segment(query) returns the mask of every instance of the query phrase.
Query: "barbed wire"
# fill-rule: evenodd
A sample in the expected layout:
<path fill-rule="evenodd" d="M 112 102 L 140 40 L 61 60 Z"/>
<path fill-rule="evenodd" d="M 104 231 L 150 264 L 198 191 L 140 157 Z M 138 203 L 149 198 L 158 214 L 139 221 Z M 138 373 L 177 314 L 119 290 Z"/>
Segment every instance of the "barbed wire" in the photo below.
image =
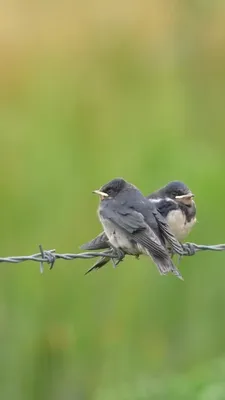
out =
<path fill-rule="evenodd" d="M 32 255 L 26 256 L 20 256 L 0 257 L 0 263 L 4 262 L 9 263 L 19 263 L 27 261 L 34 261 L 40 263 L 40 272 L 43 273 L 43 264 L 46 263 L 50 265 L 50 269 L 52 269 L 56 260 L 59 259 L 69 260 L 80 259 L 87 259 L 99 257 L 104 256 L 109 257 L 113 259 L 118 257 L 118 255 L 114 254 L 113 250 L 106 251 L 102 252 L 88 252 L 75 254 L 71 253 L 67 253 L 63 254 L 57 253 L 55 249 L 49 250 L 43 250 L 42 245 L 39 245 L 40 252 Z"/>
<path fill-rule="evenodd" d="M 112 259 L 118 259 L 118 254 L 115 254 L 114 250 L 108 250 L 101 252 L 87 252 L 75 254 L 71 253 L 67 253 L 63 254 L 57 253 L 55 249 L 49 250 L 43 250 L 42 245 L 39 245 L 40 252 L 32 255 L 26 256 L 20 256 L 0 257 L 0 263 L 6 262 L 7 263 L 19 263 L 27 261 L 34 261 L 40 263 L 40 272 L 43 273 L 44 269 L 44 263 L 50 264 L 50 269 L 52 269 L 56 260 L 59 259 L 67 260 L 82 259 L 89 259 L 99 257 L 108 257 Z M 202 251 L 225 251 L 225 244 L 209 245 L 200 245 L 193 243 L 186 243 L 182 246 L 184 246 L 184 256 L 189 256 L 193 255 L 197 252 Z M 187 249 L 192 249 L 193 251 L 191 252 Z"/>

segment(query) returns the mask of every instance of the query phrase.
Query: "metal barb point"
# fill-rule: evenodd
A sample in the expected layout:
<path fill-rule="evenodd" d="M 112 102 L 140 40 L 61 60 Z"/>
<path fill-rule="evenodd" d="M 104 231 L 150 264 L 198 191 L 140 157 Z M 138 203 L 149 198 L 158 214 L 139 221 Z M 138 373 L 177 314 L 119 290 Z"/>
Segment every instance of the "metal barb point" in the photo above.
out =
<path fill-rule="evenodd" d="M 53 267 L 56 260 L 56 258 L 54 254 L 49 251 L 45 251 L 45 256 L 47 256 L 48 260 L 49 261 L 47 261 L 50 265 L 49 269 L 51 270 Z"/>
<path fill-rule="evenodd" d="M 44 266 L 43 261 L 40 261 L 40 273 L 43 274 L 44 272 Z M 44 258 L 44 254 L 42 246 L 43 245 L 39 245 L 40 252 L 42 257 L 43 260 Z"/>

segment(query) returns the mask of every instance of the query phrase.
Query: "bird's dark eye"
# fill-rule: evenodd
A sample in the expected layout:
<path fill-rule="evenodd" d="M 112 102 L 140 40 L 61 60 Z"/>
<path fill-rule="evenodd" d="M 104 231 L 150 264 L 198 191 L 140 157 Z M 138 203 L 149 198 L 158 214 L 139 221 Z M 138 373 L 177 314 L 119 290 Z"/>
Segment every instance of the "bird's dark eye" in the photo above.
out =
<path fill-rule="evenodd" d="M 108 187 L 105 191 L 109 196 L 113 193 L 113 189 L 109 187 L 109 189 Z"/>
<path fill-rule="evenodd" d="M 180 190 L 178 190 L 175 192 L 174 193 L 175 196 L 179 196 L 183 195 L 183 192 Z"/>

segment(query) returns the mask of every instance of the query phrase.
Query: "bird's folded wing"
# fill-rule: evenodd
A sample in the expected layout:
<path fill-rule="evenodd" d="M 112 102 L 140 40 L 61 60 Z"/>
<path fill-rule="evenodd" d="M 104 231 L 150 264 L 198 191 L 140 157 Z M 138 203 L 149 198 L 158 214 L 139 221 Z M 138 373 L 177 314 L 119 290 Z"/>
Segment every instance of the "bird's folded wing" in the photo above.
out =
<path fill-rule="evenodd" d="M 160 241 L 160 240 L 154 232 L 149 225 L 147 225 L 142 214 L 134 210 L 129 210 L 120 206 L 113 205 L 108 207 L 101 210 L 100 213 L 102 217 L 109 220 L 116 225 L 121 229 L 133 240 L 144 247 L 153 255 L 159 257 L 167 257 L 168 253 L 166 249 Z"/>
<path fill-rule="evenodd" d="M 175 237 L 171 231 L 170 228 L 165 219 L 156 209 L 153 213 L 155 216 L 158 223 L 159 228 L 165 240 L 170 244 L 172 248 L 177 254 L 182 255 L 184 254 L 182 246 L 179 242 Z"/>
<path fill-rule="evenodd" d="M 82 249 L 89 250 L 96 250 L 108 248 L 110 247 L 109 242 L 108 244 L 108 239 L 105 233 L 103 231 L 102 233 L 97 236 L 97 237 L 79 247 Z"/>
<path fill-rule="evenodd" d="M 152 195 L 147 196 L 147 198 L 150 202 L 152 204 L 156 207 L 161 216 L 165 218 L 168 214 L 170 211 L 174 210 L 174 207 L 178 207 L 175 202 L 171 199 L 169 199 L 165 200 L 164 198 L 160 199 L 159 198 L 157 202 L 153 201 L 155 200 L 154 197 L 152 199 Z"/>

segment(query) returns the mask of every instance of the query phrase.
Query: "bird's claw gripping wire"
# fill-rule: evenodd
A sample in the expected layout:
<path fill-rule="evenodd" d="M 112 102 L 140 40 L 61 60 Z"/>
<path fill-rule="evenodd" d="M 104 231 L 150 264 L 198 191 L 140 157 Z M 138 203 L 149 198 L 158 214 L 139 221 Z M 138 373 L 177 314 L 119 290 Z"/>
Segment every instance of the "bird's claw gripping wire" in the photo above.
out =
<path fill-rule="evenodd" d="M 114 267 L 115 269 L 117 265 L 122 261 L 123 261 L 123 260 L 125 256 L 126 255 L 124 251 L 118 248 L 116 248 L 112 246 L 111 246 L 116 257 L 115 259 L 113 258 L 111 259 Z"/>

